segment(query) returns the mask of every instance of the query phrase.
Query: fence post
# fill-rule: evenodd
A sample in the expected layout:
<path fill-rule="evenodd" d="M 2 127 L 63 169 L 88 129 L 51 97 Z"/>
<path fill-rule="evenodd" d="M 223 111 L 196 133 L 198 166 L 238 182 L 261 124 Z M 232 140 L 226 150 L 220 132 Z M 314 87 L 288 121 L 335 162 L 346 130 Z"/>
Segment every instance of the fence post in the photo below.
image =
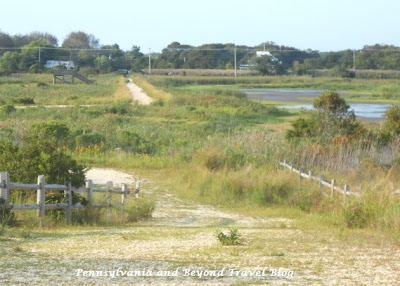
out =
<path fill-rule="evenodd" d="M 325 181 L 325 177 L 322 173 L 320 176 L 320 188 L 323 189 L 324 185 L 323 186 L 322 182 Z"/>
<path fill-rule="evenodd" d="M 331 184 L 331 198 L 333 198 L 334 192 L 335 183 L 336 183 L 335 179 L 332 179 Z"/>
<path fill-rule="evenodd" d="M 309 170 L 308 174 L 309 178 L 310 180 L 313 174 L 312 170 Z"/>
<path fill-rule="evenodd" d="M 121 196 L 121 205 L 122 203 L 121 210 L 121 215 L 125 214 L 124 213 L 124 208 L 126 201 L 127 197 L 127 193 L 128 189 L 126 184 L 122 184 L 122 189 L 121 189 L 123 193 Z"/>
<path fill-rule="evenodd" d="M 92 206 L 93 200 L 93 181 L 91 180 L 87 180 L 85 186 L 88 190 L 87 191 L 88 202 L 89 206 Z"/>
<path fill-rule="evenodd" d="M 0 175 L 0 182 L 5 184 L 4 188 L 1 188 L 0 191 L 0 197 L 4 199 L 5 201 L 4 207 L 7 208 L 11 207 L 10 206 L 10 198 L 9 179 L 9 173 L 7 172 L 1 172 Z"/>
<path fill-rule="evenodd" d="M 39 210 L 37 211 L 37 215 L 40 220 L 43 220 L 45 216 L 45 179 L 44 175 L 39 175 L 38 178 L 37 185 L 38 183 L 39 187 L 37 191 L 37 203 L 39 206 Z"/>
<path fill-rule="evenodd" d="M 286 168 L 287 162 L 285 158 L 283 162 L 284 163 L 283 168 L 284 170 Z"/>
<path fill-rule="evenodd" d="M 113 183 L 114 182 L 111 181 L 107 182 L 107 190 L 108 188 L 107 197 L 107 213 L 108 219 L 111 215 L 111 198 L 112 200 L 111 194 L 112 196 L 111 192 L 113 187 Z"/>
<path fill-rule="evenodd" d="M 67 196 L 67 200 L 68 204 L 66 212 L 66 217 L 67 223 L 71 223 L 72 219 L 72 206 L 73 208 L 72 201 L 72 187 L 70 182 L 68 183 Z"/>
<path fill-rule="evenodd" d="M 345 184 L 344 189 L 346 196 L 349 191 L 350 193 L 350 186 L 347 184 Z"/>
<path fill-rule="evenodd" d="M 135 197 L 138 198 L 139 197 L 140 187 L 140 181 L 138 181 L 136 182 L 135 193 Z"/>
<path fill-rule="evenodd" d="M 350 186 L 347 184 L 345 184 L 344 187 L 344 198 L 346 204 L 347 202 L 347 193 L 350 192 Z"/>
<path fill-rule="evenodd" d="M 299 168 L 299 174 L 300 180 L 302 180 L 302 176 L 303 168 Z"/>

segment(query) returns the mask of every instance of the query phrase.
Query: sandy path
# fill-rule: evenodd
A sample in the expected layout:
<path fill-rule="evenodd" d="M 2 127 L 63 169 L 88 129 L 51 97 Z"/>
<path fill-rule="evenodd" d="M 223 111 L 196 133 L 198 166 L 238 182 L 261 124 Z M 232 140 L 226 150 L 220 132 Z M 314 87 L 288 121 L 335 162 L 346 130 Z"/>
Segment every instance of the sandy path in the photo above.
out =
<path fill-rule="evenodd" d="M 362 240 L 356 233 L 352 235 L 345 231 L 338 233 L 333 230 L 298 226 L 295 220 L 276 217 L 255 218 L 236 214 L 217 208 L 181 199 L 165 187 L 160 187 L 157 182 L 135 175 L 111 169 L 92 168 L 86 177 L 100 184 L 111 180 L 116 184 L 127 183 L 132 185 L 137 180 L 142 182 L 141 199 L 152 198 L 156 203 L 156 209 L 152 218 L 128 225 L 121 225 L 106 227 L 79 226 L 75 228 L 32 232 L 31 238 L 12 237 L 0 241 L 0 285 L 6 285 L 161 285 L 266 285 L 397 285 L 400 280 L 400 248 L 392 243 L 367 239 Z M 230 228 L 237 228 L 245 240 L 241 246 L 221 246 L 216 237 L 216 232 L 222 230 L 226 233 Z M 86 271 L 132 271 L 151 271 L 152 276 L 90 276 L 76 275 L 77 268 Z M 293 277 L 277 276 L 258 276 L 243 272 L 261 270 L 268 268 L 266 275 L 273 269 L 284 271 L 293 271 Z M 226 269 L 222 277 L 200 277 L 196 274 L 185 276 L 184 269 L 201 271 Z M 228 269 L 240 270 L 242 275 L 229 275 Z M 158 271 L 171 271 L 170 276 L 166 275 L 157 276 Z M 13 251 L 17 245 L 23 250 L 19 252 Z M 179 269 L 177 276 L 173 276 L 172 271 Z M 127 201 L 136 202 L 131 195 Z"/>
<path fill-rule="evenodd" d="M 130 81 L 126 84 L 129 89 L 132 95 L 133 99 L 133 101 L 137 101 L 140 104 L 145 105 L 149 105 L 153 100 L 152 98 L 147 95 L 147 94 L 130 79 L 127 79 Z"/>

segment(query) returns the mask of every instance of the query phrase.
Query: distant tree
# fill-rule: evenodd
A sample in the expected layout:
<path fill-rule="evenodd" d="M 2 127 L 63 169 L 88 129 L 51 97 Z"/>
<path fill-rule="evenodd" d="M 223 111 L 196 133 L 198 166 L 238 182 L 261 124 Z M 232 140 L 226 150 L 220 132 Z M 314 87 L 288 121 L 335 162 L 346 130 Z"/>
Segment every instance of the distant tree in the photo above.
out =
<path fill-rule="evenodd" d="M 255 65 L 256 63 L 255 69 L 263 75 L 270 75 L 273 71 L 273 64 L 270 57 L 268 56 L 263 56 L 255 59 Z"/>
<path fill-rule="evenodd" d="M 41 66 L 43 66 L 46 61 L 54 57 L 56 51 L 51 49 L 45 49 L 47 48 L 51 48 L 55 47 L 42 40 L 35 40 L 24 46 L 21 51 L 21 59 L 19 65 L 20 71 L 28 71 L 32 65 L 39 64 L 34 67 L 32 71 L 39 71 Z M 40 49 L 40 64 L 39 61 L 39 47 Z"/>
<path fill-rule="evenodd" d="M 14 47 L 14 44 L 12 40 L 11 36 L 6 33 L 4 33 L 0 31 L 0 47 L 6 49 L 0 49 L 0 55 L 2 55 L 6 52 L 11 50 L 7 49 L 7 48 L 11 48 Z"/>
<path fill-rule="evenodd" d="M 14 73 L 18 72 L 20 60 L 20 54 L 16 52 L 9 52 L 9 51 L 5 53 L 0 60 L 0 69 L 3 73 L 8 74 Z"/>
<path fill-rule="evenodd" d="M 145 60 L 144 55 L 141 51 L 140 53 L 140 48 L 141 47 L 133 45 L 135 46 L 132 46 L 131 50 L 126 53 L 126 56 L 131 59 L 131 70 L 134 72 L 142 72 L 143 68 L 147 67 L 146 66 L 146 58 Z"/>
<path fill-rule="evenodd" d="M 29 44 L 30 40 L 27 35 L 26 35 L 17 34 L 12 36 L 12 40 L 14 44 L 14 47 L 21 47 L 26 45 Z"/>
<path fill-rule="evenodd" d="M 73 32 L 69 33 L 63 42 L 62 45 L 63 48 L 77 49 L 81 49 L 98 48 L 99 46 L 99 41 L 94 35 L 85 33 L 86 32 L 79 31 L 75 31 L 77 32 Z"/>
<path fill-rule="evenodd" d="M 29 43 L 33 41 L 42 40 L 47 42 L 47 44 L 48 44 L 55 47 L 58 46 L 58 41 L 57 37 L 51 34 L 46 32 L 44 32 L 46 33 L 34 31 L 36 32 L 31 32 L 31 33 L 27 35 L 28 41 L 29 39 Z"/>

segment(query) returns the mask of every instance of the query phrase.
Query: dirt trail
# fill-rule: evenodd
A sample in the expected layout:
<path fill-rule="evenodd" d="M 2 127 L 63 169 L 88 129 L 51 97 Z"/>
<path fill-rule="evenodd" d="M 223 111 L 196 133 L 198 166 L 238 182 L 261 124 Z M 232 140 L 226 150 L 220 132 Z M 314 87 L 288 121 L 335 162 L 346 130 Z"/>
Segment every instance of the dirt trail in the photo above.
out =
<path fill-rule="evenodd" d="M 132 95 L 133 99 L 133 101 L 137 101 L 140 104 L 144 105 L 148 105 L 154 100 L 150 97 L 139 87 L 130 79 L 127 79 L 130 81 L 126 84 L 129 89 Z"/>
<path fill-rule="evenodd" d="M 111 169 L 102 169 L 94 168 L 88 172 L 88 178 L 99 184 L 111 180 L 116 184 L 127 183 L 133 185 L 137 179 L 142 182 L 141 200 L 149 198 L 155 200 L 156 208 L 152 218 L 129 225 L 106 227 L 79 227 L 40 234 L 32 234 L 31 238 L 24 240 L 19 238 L 0 250 L 0 284 L 27 284 L 122 285 L 130 284 L 157 285 L 242 285 L 246 284 L 259 285 L 271 284 L 278 285 L 395 285 L 400 279 L 400 252 L 399 247 L 385 242 L 377 243 L 373 240 L 362 240 L 346 232 L 340 233 L 332 232 L 326 229 L 305 229 L 296 226 L 296 221 L 284 218 L 255 218 L 231 213 L 217 208 L 180 199 L 168 189 L 160 187 L 155 181 Z M 217 231 L 226 231 L 237 227 L 244 240 L 243 244 L 238 246 L 221 246 L 216 237 Z M 143 271 L 140 276 L 91 276 L 77 275 L 80 268 L 84 271 L 114 271 Z M 24 251 L 16 253 L 11 251 L 13 243 L 17 243 Z M 218 270 L 222 276 L 218 277 L 212 276 L 211 270 Z M 281 275 L 270 276 L 275 270 L 280 271 Z M 257 276 L 255 270 L 264 271 L 263 275 Z M 185 274 L 187 270 L 194 271 L 208 271 Z M 281 274 L 293 272 L 293 277 Z M 135 200 L 132 195 L 128 200 L 132 202 Z M 159 275 L 159 271 L 170 271 Z M 177 275 L 172 272 L 178 268 Z"/>

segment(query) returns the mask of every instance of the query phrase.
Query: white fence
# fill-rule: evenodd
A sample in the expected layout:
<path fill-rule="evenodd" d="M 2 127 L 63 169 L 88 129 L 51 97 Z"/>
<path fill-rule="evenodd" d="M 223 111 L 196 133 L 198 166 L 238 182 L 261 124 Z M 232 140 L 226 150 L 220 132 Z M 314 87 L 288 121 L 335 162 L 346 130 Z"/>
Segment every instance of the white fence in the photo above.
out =
<path fill-rule="evenodd" d="M 330 189 L 330 193 L 330 197 L 333 197 L 335 191 L 340 193 L 344 195 L 345 197 L 349 195 L 359 197 L 361 193 L 352 192 L 350 191 L 350 187 L 347 183 L 341 189 L 337 184 L 336 179 L 332 179 L 330 183 L 326 181 L 325 175 L 321 174 L 320 177 L 313 176 L 313 174 L 311 170 L 307 173 L 303 173 L 303 169 L 302 168 L 296 169 L 291 165 L 289 165 L 284 159 L 284 162 L 280 162 L 279 164 L 285 168 L 287 168 L 294 172 L 298 174 L 300 179 L 305 178 L 313 180 L 318 181 L 322 190 L 325 187 Z M 397 190 L 393 193 L 397 194 L 400 194 L 400 190 Z M 329 196 L 329 195 L 324 192 L 322 193 L 326 196 Z"/>
<path fill-rule="evenodd" d="M 26 184 L 10 182 L 8 172 L 0 172 L 0 197 L 4 199 L 5 202 L 3 206 L 0 205 L 0 210 L 2 207 L 23 210 L 37 210 L 37 215 L 39 219 L 43 219 L 45 215 L 45 210 L 65 209 L 67 222 L 71 222 L 72 216 L 72 208 L 99 207 L 107 207 L 109 213 L 111 211 L 111 207 L 119 207 L 123 208 L 127 199 L 127 195 L 131 192 L 126 184 L 122 184 L 121 188 L 114 187 L 112 181 L 108 182 L 105 186 L 94 186 L 92 180 L 87 180 L 85 186 L 77 188 L 71 186 L 71 183 L 66 185 L 52 184 L 46 184 L 44 175 L 38 176 L 37 184 Z M 10 204 L 10 190 L 18 190 L 23 191 L 36 190 L 37 194 L 37 204 Z M 46 191 L 51 190 L 64 192 L 66 196 L 66 203 L 45 204 L 45 199 Z M 88 203 L 86 206 L 79 203 L 74 205 L 72 202 L 72 193 L 82 193 L 86 194 Z M 93 192 L 103 193 L 107 194 L 107 203 L 93 203 Z M 117 194 L 121 195 L 121 203 L 112 203 L 112 194 Z M 137 198 L 140 190 L 140 182 L 137 182 L 135 192 Z"/>

